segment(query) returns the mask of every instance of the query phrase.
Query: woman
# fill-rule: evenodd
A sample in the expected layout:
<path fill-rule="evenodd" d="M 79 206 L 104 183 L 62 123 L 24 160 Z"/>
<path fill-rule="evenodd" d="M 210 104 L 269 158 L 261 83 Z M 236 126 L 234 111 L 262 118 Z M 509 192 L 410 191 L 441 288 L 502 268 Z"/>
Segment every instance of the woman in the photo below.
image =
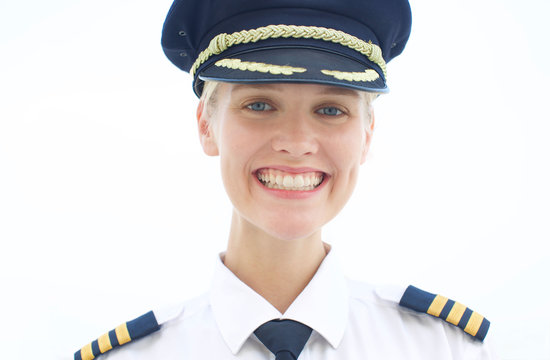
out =
<path fill-rule="evenodd" d="M 222 180 L 234 207 L 227 251 L 221 254 L 210 292 L 175 309 L 150 312 L 105 334 L 76 353 L 74 359 L 92 359 L 97 356 L 116 359 L 347 359 L 383 358 L 390 359 L 489 359 L 495 357 L 484 339 L 489 325 L 487 320 L 459 303 L 412 287 L 406 289 L 376 288 L 348 281 L 339 270 L 330 246 L 322 241 L 321 228 L 337 215 L 350 197 L 355 186 L 360 165 L 364 163 L 373 133 L 374 118 L 372 103 L 379 93 L 386 92 L 386 62 L 401 53 L 410 33 L 410 9 L 407 0 L 237 1 L 181 1 L 175 0 L 163 28 L 163 48 L 172 63 L 193 75 L 195 92 L 200 98 L 197 113 L 200 140 L 205 154 L 220 157 Z"/>

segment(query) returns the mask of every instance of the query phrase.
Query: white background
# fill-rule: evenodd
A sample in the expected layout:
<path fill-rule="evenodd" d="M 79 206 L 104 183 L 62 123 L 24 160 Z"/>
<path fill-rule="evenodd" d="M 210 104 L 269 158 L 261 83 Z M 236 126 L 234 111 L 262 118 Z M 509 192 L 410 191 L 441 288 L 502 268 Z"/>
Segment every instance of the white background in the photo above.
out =
<path fill-rule="evenodd" d="M 205 157 L 197 140 L 194 115 L 197 101 L 191 91 L 190 78 L 166 61 L 160 46 L 161 25 L 172 0 L 95 0 L 5 1 L 0 2 L 0 292 L 0 357 L 7 359 L 70 359 L 75 350 L 108 330 L 155 307 L 186 299 L 207 289 L 216 254 L 224 249 L 231 210 L 220 180 L 217 159 Z M 389 64 L 391 93 L 376 102 L 377 124 L 371 152 L 352 200 L 338 218 L 326 227 L 325 240 L 335 246 L 347 274 L 354 278 L 375 283 L 412 284 L 461 301 L 492 320 L 491 334 L 503 359 L 550 359 L 550 255 L 546 245 L 550 239 L 549 107 L 549 2 L 545 0 L 413 0 L 413 34 L 403 55 Z"/>

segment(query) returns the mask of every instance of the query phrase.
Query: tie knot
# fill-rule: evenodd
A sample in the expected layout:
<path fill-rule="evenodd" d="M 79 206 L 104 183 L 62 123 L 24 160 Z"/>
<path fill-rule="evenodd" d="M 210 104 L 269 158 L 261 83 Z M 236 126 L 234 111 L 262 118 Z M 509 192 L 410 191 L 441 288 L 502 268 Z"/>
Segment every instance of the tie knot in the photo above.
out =
<path fill-rule="evenodd" d="M 276 360 L 281 360 L 285 359 L 292 360 L 296 360 L 303 349 L 311 334 L 312 329 L 304 324 L 291 320 L 273 320 L 265 323 L 256 329 L 254 333 L 263 344 L 276 356 Z"/>

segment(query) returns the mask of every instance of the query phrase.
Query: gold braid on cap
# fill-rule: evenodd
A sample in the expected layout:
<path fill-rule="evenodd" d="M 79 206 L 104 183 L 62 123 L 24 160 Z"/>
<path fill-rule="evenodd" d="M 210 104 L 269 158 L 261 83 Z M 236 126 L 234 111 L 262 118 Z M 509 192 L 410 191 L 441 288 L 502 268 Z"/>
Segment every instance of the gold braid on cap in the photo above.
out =
<path fill-rule="evenodd" d="M 237 32 L 230 34 L 223 33 L 218 35 L 211 40 L 208 48 L 201 52 L 197 58 L 190 71 L 192 77 L 200 66 L 212 56 L 220 54 L 231 46 L 269 39 L 280 38 L 297 38 L 316 39 L 339 44 L 355 50 L 364 55 L 371 61 L 379 66 L 386 77 L 386 63 L 383 58 L 381 48 L 370 41 L 366 42 L 354 36 L 341 31 L 322 27 L 289 25 L 270 25 L 265 27 Z"/>

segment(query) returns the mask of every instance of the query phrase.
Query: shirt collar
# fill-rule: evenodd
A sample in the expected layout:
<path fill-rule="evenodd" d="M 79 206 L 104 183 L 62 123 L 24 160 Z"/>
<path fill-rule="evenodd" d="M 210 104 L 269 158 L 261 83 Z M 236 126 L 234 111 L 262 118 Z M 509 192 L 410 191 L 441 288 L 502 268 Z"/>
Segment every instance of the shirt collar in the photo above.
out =
<path fill-rule="evenodd" d="M 233 354 L 237 353 L 244 343 L 259 326 L 268 321 L 281 318 L 296 320 L 309 326 L 329 342 L 332 347 L 336 348 L 342 340 L 347 323 L 349 307 L 349 294 L 346 280 L 338 265 L 332 249 L 322 262 L 313 278 L 284 314 L 282 314 L 266 300 L 235 276 L 223 263 L 221 259 L 222 254 L 218 257 L 213 281 L 210 293 L 210 302 L 215 320 L 224 339 Z"/>

